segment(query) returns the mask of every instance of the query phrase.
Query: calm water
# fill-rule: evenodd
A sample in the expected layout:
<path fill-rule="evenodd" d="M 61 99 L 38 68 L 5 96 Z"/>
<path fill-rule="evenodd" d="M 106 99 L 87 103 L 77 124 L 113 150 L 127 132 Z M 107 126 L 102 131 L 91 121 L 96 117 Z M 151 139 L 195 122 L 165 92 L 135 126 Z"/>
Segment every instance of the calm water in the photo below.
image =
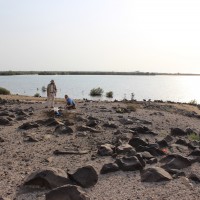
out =
<path fill-rule="evenodd" d="M 51 79 L 54 79 L 58 89 L 57 97 L 63 97 L 65 93 L 73 98 L 77 99 L 81 99 L 85 98 L 92 99 L 89 95 L 91 89 L 97 87 L 101 87 L 104 91 L 104 95 L 101 99 L 106 99 L 105 93 L 109 91 L 113 91 L 114 95 L 114 99 L 120 100 L 124 98 L 131 99 L 131 93 L 135 93 L 135 99 L 139 100 L 146 99 L 159 100 L 157 99 L 176 101 L 184 102 L 188 102 L 194 99 L 200 104 L 200 94 L 199 90 L 200 80 L 200 76 L 113 76 L 108 75 L 104 76 L 98 75 L 55 75 L 51 76 L 33 75 L 21 75 L 19 76 L 0 76 L 0 87 L 4 87 L 10 90 L 12 94 L 17 94 L 33 96 L 36 93 L 40 93 L 41 96 L 46 96 L 46 94 L 41 91 L 42 86 L 47 86 Z"/>

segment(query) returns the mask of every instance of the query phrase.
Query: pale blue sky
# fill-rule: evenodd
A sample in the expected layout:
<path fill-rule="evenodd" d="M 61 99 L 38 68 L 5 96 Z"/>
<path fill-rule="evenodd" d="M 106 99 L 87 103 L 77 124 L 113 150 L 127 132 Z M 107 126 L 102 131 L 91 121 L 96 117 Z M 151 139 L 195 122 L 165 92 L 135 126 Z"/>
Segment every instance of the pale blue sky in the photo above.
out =
<path fill-rule="evenodd" d="M 200 0 L 0 0 L 0 70 L 46 70 L 87 71 L 136 71 L 165 72 L 200 73 Z"/>

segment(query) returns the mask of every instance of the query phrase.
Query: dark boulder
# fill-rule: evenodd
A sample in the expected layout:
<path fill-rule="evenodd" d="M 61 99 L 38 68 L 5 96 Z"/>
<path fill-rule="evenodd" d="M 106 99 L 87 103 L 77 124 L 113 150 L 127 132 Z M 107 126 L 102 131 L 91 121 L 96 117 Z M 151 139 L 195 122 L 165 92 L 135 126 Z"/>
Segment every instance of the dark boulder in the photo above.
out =
<path fill-rule="evenodd" d="M 135 151 L 131 145 L 127 144 L 123 144 L 119 146 L 116 148 L 117 153 L 119 154 L 123 154 L 128 153 L 132 151 Z"/>
<path fill-rule="evenodd" d="M 107 128 L 115 128 L 115 129 L 119 127 L 114 123 L 112 122 L 108 122 L 103 125 L 103 126 Z"/>
<path fill-rule="evenodd" d="M 100 172 L 101 174 L 105 174 L 108 173 L 118 171 L 119 169 L 118 165 L 115 163 L 107 163 L 109 164 L 104 164 Z"/>
<path fill-rule="evenodd" d="M 196 182 L 196 183 L 200 183 L 200 176 L 196 174 L 192 173 L 191 173 L 189 177 L 189 179 L 190 179 Z"/>
<path fill-rule="evenodd" d="M 187 135 L 187 133 L 181 129 L 179 128 L 171 128 L 171 135 L 174 136 L 183 136 Z"/>
<path fill-rule="evenodd" d="M 148 168 L 141 172 L 141 181 L 144 182 L 153 182 L 168 181 L 172 179 L 172 177 L 168 172 L 163 169 L 159 167 L 151 167 L 153 168 Z"/>
<path fill-rule="evenodd" d="M 19 129 L 30 130 L 28 129 L 37 128 L 40 126 L 36 123 L 32 122 L 29 122 L 25 123 L 20 126 L 19 125 Z"/>
<path fill-rule="evenodd" d="M 24 185 L 31 185 L 35 186 L 44 187 L 49 189 L 54 188 L 65 185 L 70 183 L 70 181 L 67 176 L 67 174 L 63 170 L 55 168 L 46 168 L 48 169 L 44 169 L 38 170 L 30 174 L 26 179 L 24 183 Z"/>
<path fill-rule="evenodd" d="M 168 155 L 159 161 L 162 163 L 166 163 L 162 166 L 164 169 L 182 169 L 187 167 L 191 165 L 191 161 L 187 158 L 177 154 L 170 154 L 172 155 Z"/>
<path fill-rule="evenodd" d="M 69 178 L 77 184 L 85 188 L 87 188 L 93 186 L 97 183 L 98 179 L 98 175 L 96 171 L 92 166 L 88 165 L 89 166 L 82 167 L 78 169 L 73 173 L 68 172 L 68 174 Z"/>
<path fill-rule="evenodd" d="M 129 142 L 129 143 L 132 147 L 136 148 L 140 146 L 148 146 L 148 143 L 138 137 L 134 137 L 136 138 L 132 138 Z"/>
<path fill-rule="evenodd" d="M 114 149 L 116 147 L 110 144 L 103 144 L 105 145 L 100 145 L 98 148 L 98 154 L 102 156 L 110 156 L 115 152 L 113 151 Z"/>
<path fill-rule="evenodd" d="M 91 199 L 85 194 L 86 193 L 82 191 L 78 186 L 70 185 L 64 185 L 66 186 L 59 187 L 55 189 L 52 190 L 46 194 L 46 200 L 87 200 Z"/>
<path fill-rule="evenodd" d="M 10 125 L 10 121 L 5 117 L 0 117 L 0 125 Z"/>
<path fill-rule="evenodd" d="M 131 156 L 133 157 L 126 157 L 118 158 L 116 161 L 117 164 L 121 170 L 126 171 L 134 171 L 143 169 L 143 167 L 141 163 L 137 157 L 135 156 Z"/>
<path fill-rule="evenodd" d="M 193 150 L 190 154 L 190 156 L 200 156 L 200 149 L 197 149 Z"/>

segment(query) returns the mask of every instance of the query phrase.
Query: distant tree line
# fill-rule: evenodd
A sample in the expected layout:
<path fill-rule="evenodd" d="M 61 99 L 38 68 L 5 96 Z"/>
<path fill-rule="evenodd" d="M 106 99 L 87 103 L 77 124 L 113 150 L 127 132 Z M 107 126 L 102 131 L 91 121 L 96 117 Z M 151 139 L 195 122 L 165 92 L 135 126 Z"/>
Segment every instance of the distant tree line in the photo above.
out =
<path fill-rule="evenodd" d="M 152 75 L 150 76 L 155 75 L 200 75 L 200 74 L 192 74 L 174 73 L 165 73 L 147 72 L 142 72 L 138 71 L 134 72 L 118 72 L 96 71 L 13 71 L 9 70 L 11 71 L 0 71 L 0 76 L 22 75 Z"/>

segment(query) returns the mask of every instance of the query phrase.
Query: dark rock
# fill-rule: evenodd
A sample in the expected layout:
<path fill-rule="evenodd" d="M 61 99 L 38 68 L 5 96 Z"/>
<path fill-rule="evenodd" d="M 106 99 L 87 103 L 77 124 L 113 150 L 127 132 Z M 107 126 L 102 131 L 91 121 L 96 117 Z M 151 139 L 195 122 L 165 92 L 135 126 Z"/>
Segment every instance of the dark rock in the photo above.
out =
<path fill-rule="evenodd" d="M 135 151 L 131 145 L 127 144 L 123 144 L 119 146 L 116 148 L 117 153 L 120 153 L 118 154 L 123 153 L 127 153 L 133 150 L 134 151 Z"/>
<path fill-rule="evenodd" d="M 52 190 L 46 194 L 46 200 L 87 200 L 91 199 L 78 187 L 73 185 L 66 185 L 61 187 L 60 187 Z"/>
<path fill-rule="evenodd" d="M 25 123 L 20 126 L 19 125 L 19 129 L 30 130 L 28 129 L 37 128 L 40 126 L 36 123 L 32 122 L 29 122 Z"/>
<path fill-rule="evenodd" d="M 168 143 L 173 141 L 173 137 L 169 135 L 168 135 L 163 139 Z"/>
<path fill-rule="evenodd" d="M 190 156 L 200 156 L 200 149 L 196 149 L 190 153 Z"/>
<path fill-rule="evenodd" d="M 89 120 L 86 124 L 86 126 L 93 127 L 95 127 L 97 124 L 98 126 L 98 124 L 97 120 Z"/>
<path fill-rule="evenodd" d="M 163 169 L 159 167 L 151 167 L 153 168 L 148 168 L 141 172 L 141 181 L 144 182 L 153 182 L 168 181 L 172 179 L 172 177 L 168 172 Z"/>
<path fill-rule="evenodd" d="M 1 143 L 6 141 L 1 137 L 0 136 L 0 141 Z"/>
<path fill-rule="evenodd" d="M 23 141 L 28 142 L 37 142 L 40 141 L 33 136 L 26 136 L 26 139 Z"/>
<path fill-rule="evenodd" d="M 26 179 L 24 185 L 31 185 L 48 188 L 49 189 L 54 188 L 65 185 L 71 182 L 69 180 L 67 176 L 67 175 L 63 170 L 55 168 L 46 168 L 48 169 L 44 169 L 38 170 L 29 175 Z"/>
<path fill-rule="evenodd" d="M 109 122 L 106 123 L 102 126 L 109 128 L 118 128 L 118 127 L 115 123 Z"/>
<path fill-rule="evenodd" d="M 136 138 L 132 138 L 129 142 L 129 144 L 135 148 L 139 147 L 140 146 L 148 146 L 148 143 L 147 143 L 143 140 L 138 137 L 134 137 Z"/>
<path fill-rule="evenodd" d="M 25 116 L 17 116 L 16 119 L 18 121 L 27 120 L 27 117 Z"/>
<path fill-rule="evenodd" d="M 142 154 L 138 153 L 134 156 L 137 157 L 143 168 L 144 168 L 146 164 L 144 160 L 143 159 Z"/>
<path fill-rule="evenodd" d="M 166 171 L 172 175 L 174 175 L 172 176 L 176 178 L 182 176 L 186 176 L 185 172 L 181 171 L 177 169 L 166 169 Z"/>
<path fill-rule="evenodd" d="M 137 157 L 133 156 L 131 157 L 123 157 L 119 159 L 116 160 L 116 162 L 120 169 L 124 171 L 132 171 L 139 170 L 143 169 L 143 167 L 141 163 L 140 162 Z"/>
<path fill-rule="evenodd" d="M 190 160 L 185 157 L 182 156 L 177 154 L 170 154 L 172 155 L 168 155 L 159 161 L 162 163 L 166 163 L 162 166 L 164 169 L 182 169 L 187 167 L 191 165 L 191 164 Z"/>
<path fill-rule="evenodd" d="M 101 174 L 105 174 L 108 173 L 118 171 L 119 169 L 118 165 L 115 163 L 107 163 L 109 164 L 104 164 L 100 172 Z"/>
<path fill-rule="evenodd" d="M 162 140 L 157 142 L 160 148 L 168 147 L 169 146 L 166 140 L 164 139 Z"/>
<path fill-rule="evenodd" d="M 200 183 L 200 176 L 196 174 L 192 173 L 191 175 L 190 173 L 189 179 L 190 179 L 196 182 L 196 183 Z"/>
<path fill-rule="evenodd" d="M 46 120 L 41 120 L 40 123 L 47 126 L 52 126 L 63 125 L 63 123 L 54 118 L 50 118 Z"/>
<path fill-rule="evenodd" d="M 0 125 L 10 125 L 10 121 L 5 117 L 0 117 Z"/>
<path fill-rule="evenodd" d="M 95 169 L 91 166 L 84 166 L 86 167 L 82 167 L 78 169 L 73 173 L 68 172 L 68 175 L 70 179 L 74 181 L 79 185 L 85 188 L 87 188 L 93 186 L 97 183 L 98 179 L 98 175 Z"/>
<path fill-rule="evenodd" d="M 9 112 L 5 111 L 1 112 L 0 111 L 0 116 L 9 116 Z"/>
<path fill-rule="evenodd" d="M 99 130 L 92 128 L 91 127 L 82 125 L 83 126 L 78 126 L 77 129 L 77 131 L 88 131 L 96 133 L 101 132 Z"/>
<path fill-rule="evenodd" d="M 146 134 L 157 135 L 157 133 L 155 133 L 150 130 L 149 129 L 148 127 L 144 126 L 140 127 L 138 127 L 130 129 L 140 134 Z"/>
<path fill-rule="evenodd" d="M 174 143 L 186 146 L 188 146 L 188 144 L 185 140 L 181 139 L 179 139 Z"/>
<path fill-rule="evenodd" d="M 151 158 L 145 162 L 148 164 L 154 164 L 158 162 L 158 159 L 156 158 Z"/>
<path fill-rule="evenodd" d="M 98 148 L 98 154 L 102 156 L 111 156 L 113 153 L 113 149 L 116 147 L 110 144 L 103 144 L 105 145 L 100 145 Z"/>
<path fill-rule="evenodd" d="M 128 119 L 123 118 L 119 120 L 121 124 L 122 123 L 124 125 L 126 125 L 133 124 L 133 120 L 129 119 Z"/>
<path fill-rule="evenodd" d="M 152 156 L 149 152 L 145 151 L 143 152 L 141 152 L 142 157 L 146 159 L 150 159 L 153 158 L 153 154 Z"/>
<path fill-rule="evenodd" d="M 171 135 L 174 136 L 183 136 L 187 135 L 187 133 L 181 129 L 179 128 L 171 128 Z"/>
<path fill-rule="evenodd" d="M 72 134 L 74 132 L 72 128 L 70 127 L 68 127 L 64 125 L 58 125 L 55 129 L 55 131 L 54 132 L 58 134 Z"/>
<path fill-rule="evenodd" d="M 73 126 L 75 123 L 69 120 L 65 120 L 64 123 L 65 126 Z"/>

